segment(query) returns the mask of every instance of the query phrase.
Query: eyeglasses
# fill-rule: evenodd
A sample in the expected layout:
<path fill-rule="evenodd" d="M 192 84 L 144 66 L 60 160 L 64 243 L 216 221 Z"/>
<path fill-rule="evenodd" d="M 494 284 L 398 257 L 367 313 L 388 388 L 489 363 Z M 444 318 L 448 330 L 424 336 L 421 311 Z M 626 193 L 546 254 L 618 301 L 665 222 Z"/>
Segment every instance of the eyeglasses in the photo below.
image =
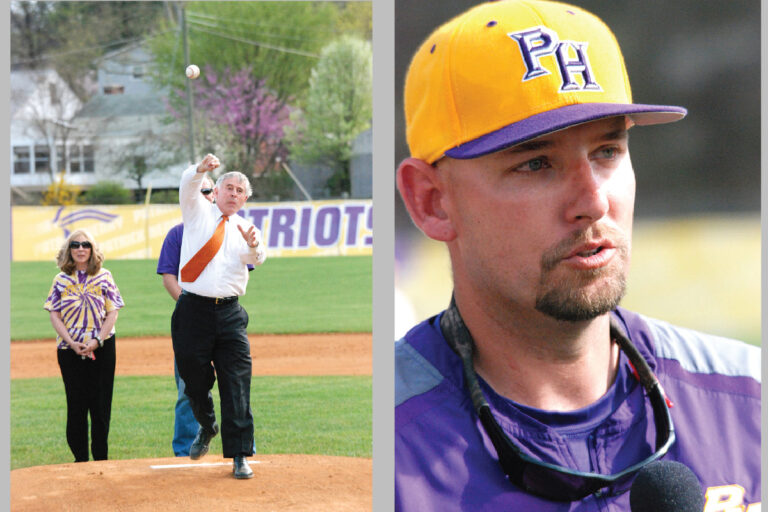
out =
<path fill-rule="evenodd" d="M 212 193 L 213 189 L 211 188 L 203 188 L 202 190 L 201 188 L 201 193 L 206 196 Z"/>
<path fill-rule="evenodd" d="M 472 362 L 473 341 L 452 299 L 451 305 L 441 318 L 440 326 L 450 345 L 462 358 L 466 383 L 481 424 L 495 447 L 501 467 L 511 482 L 527 492 L 553 501 L 577 501 L 606 487 L 613 486 L 613 493 L 621 493 L 629 489 L 635 473 L 650 463 L 664 456 L 675 441 L 674 427 L 669 409 L 670 405 L 658 380 L 641 354 L 611 319 L 611 336 L 627 356 L 637 378 L 650 398 L 657 435 L 655 452 L 645 459 L 617 473 L 608 475 L 579 471 L 534 459 L 522 451 L 503 431 L 493 416 L 490 407 L 482 394 Z"/>
<path fill-rule="evenodd" d="M 91 249 L 92 247 L 91 243 L 88 241 L 78 242 L 80 241 L 71 241 L 69 245 L 70 250 L 71 249 L 77 249 L 81 247 L 87 249 Z"/>

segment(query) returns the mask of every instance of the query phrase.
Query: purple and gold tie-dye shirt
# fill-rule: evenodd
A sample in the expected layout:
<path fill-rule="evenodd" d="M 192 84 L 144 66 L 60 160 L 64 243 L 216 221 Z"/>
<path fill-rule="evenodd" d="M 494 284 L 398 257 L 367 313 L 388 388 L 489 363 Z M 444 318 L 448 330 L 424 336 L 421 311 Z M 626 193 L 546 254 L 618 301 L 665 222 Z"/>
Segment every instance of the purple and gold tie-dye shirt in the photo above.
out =
<path fill-rule="evenodd" d="M 97 274 L 90 276 L 84 271 L 77 271 L 73 274 L 69 275 L 62 273 L 56 275 L 47 299 L 43 307 L 49 311 L 58 311 L 74 342 L 81 342 L 97 335 L 108 312 L 122 308 L 124 303 L 110 271 L 102 268 Z M 58 349 L 68 349 L 67 343 L 57 335 Z M 113 328 L 110 336 L 115 333 Z"/>

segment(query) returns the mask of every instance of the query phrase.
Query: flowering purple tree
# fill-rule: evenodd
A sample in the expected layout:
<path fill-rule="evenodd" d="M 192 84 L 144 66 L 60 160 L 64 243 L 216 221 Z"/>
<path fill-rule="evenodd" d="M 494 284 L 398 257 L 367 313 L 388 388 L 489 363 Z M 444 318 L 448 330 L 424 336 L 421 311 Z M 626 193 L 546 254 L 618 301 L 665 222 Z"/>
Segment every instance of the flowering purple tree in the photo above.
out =
<path fill-rule="evenodd" d="M 278 171 L 277 157 L 286 159 L 287 151 L 283 143 L 284 130 L 289 123 L 291 109 L 265 86 L 265 81 L 253 79 L 251 68 L 244 68 L 234 73 L 227 69 L 220 74 L 208 65 L 193 83 L 193 96 L 196 146 L 199 153 L 216 152 L 229 170 L 238 170 L 257 179 L 272 170 Z M 186 119 L 186 109 L 168 105 L 169 110 L 174 117 L 181 120 Z M 186 92 L 178 91 L 179 96 L 186 101 Z"/>

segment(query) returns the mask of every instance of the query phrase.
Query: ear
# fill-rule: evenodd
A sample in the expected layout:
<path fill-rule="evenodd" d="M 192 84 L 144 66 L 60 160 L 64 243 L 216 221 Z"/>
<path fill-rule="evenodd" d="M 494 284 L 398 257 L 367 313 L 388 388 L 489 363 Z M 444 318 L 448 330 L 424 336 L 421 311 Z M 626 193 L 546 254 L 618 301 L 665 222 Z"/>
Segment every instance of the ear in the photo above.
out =
<path fill-rule="evenodd" d="M 438 169 L 422 160 L 414 158 L 408 158 L 401 163 L 397 171 L 397 186 L 406 207 L 413 221 L 428 237 L 440 241 L 449 242 L 456 238 L 456 233 L 450 220 L 443 207 L 445 185 L 440 178 Z"/>

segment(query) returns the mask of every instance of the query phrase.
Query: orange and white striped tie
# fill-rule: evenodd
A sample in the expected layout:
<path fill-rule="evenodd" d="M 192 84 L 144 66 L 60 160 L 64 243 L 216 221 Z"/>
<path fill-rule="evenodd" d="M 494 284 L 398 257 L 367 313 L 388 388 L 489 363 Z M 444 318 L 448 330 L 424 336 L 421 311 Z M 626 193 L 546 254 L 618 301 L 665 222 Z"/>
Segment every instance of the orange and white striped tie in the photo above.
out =
<path fill-rule="evenodd" d="M 221 220 L 212 236 L 184 266 L 181 270 L 181 276 L 182 282 L 194 282 L 219 250 L 223 242 L 225 230 L 225 223 L 229 216 L 223 215 Z"/>

